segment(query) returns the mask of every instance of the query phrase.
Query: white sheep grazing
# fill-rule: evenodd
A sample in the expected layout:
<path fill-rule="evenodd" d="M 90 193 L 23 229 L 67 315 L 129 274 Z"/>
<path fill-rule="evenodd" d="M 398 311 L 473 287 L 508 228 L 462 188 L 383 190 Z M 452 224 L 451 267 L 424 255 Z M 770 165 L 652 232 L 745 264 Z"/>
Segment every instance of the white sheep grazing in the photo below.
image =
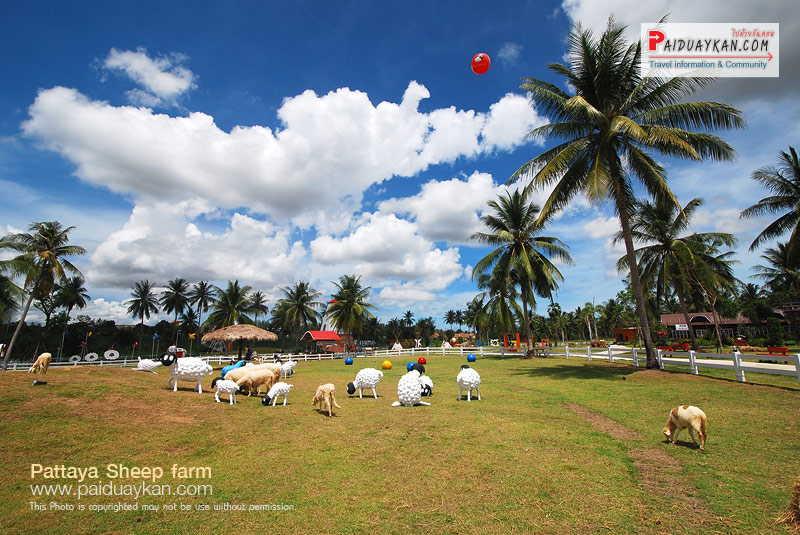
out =
<path fill-rule="evenodd" d="M 425 375 L 421 375 L 419 379 L 420 384 L 422 387 L 422 391 L 421 396 L 433 396 L 433 387 L 434 385 L 432 380 L 429 376 Z"/>
<path fill-rule="evenodd" d="M 413 369 L 401 377 L 398 383 L 398 395 L 399 401 L 393 403 L 392 407 L 403 406 L 410 407 L 417 404 L 429 406 L 431 404 L 421 400 L 422 388 L 419 379 L 421 374 L 418 370 Z"/>
<path fill-rule="evenodd" d="M 137 367 L 132 370 L 137 371 L 144 371 L 156 374 L 155 369 L 163 364 L 160 362 L 149 359 L 143 359 L 139 356 Z"/>
<path fill-rule="evenodd" d="M 241 387 L 246 386 L 248 387 L 248 398 L 255 392 L 258 396 L 261 385 L 266 385 L 267 391 L 274 385 L 278 378 L 278 377 L 273 370 L 263 368 L 261 369 L 253 369 L 247 373 L 235 383 Z"/>
<path fill-rule="evenodd" d="M 167 353 L 161 356 L 161 361 L 164 366 L 169 368 L 171 375 L 168 381 L 168 388 L 172 387 L 173 391 L 177 391 L 177 384 L 179 380 L 188 381 L 195 381 L 197 385 L 198 393 L 202 393 L 202 381 L 205 376 L 213 372 L 213 367 L 201 359 L 196 357 L 189 357 L 179 358 L 174 354 Z"/>
<path fill-rule="evenodd" d="M 235 382 L 228 380 L 219 380 L 215 382 L 216 389 L 215 398 L 218 403 L 220 402 L 219 393 L 229 393 L 229 402 L 232 406 L 232 404 L 236 403 L 235 394 L 239 390 L 239 386 Z"/>
<path fill-rule="evenodd" d="M 40 374 L 38 373 L 46 374 L 50 364 L 52 356 L 50 352 L 45 352 L 40 354 L 28 371 L 28 373 L 33 373 Z"/>
<path fill-rule="evenodd" d="M 362 398 L 362 390 L 365 388 L 372 389 L 374 398 L 377 399 L 375 388 L 379 383 L 383 375 L 382 371 L 372 368 L 366 368 L 359 371 L 356 376 L 354 382 L 348 383 L 347 388 L 348 394 L 353 395 L 358 388 L 359 398 Z"/>
<path fill-rule="evenodd" d="M 275 406 L 279 396 L 284 396 L 283 406 L 286 406 L 289 391 L 295 385 L 288 384 L 284 382 L 276 382 L 265 396 L 262 397 L 262 405 L 269 405 L 271 401 L 271 405 Z"/>
<path fill-rule="evenodd" d="M 291 360 L 280 365 L 281 371 L 281 377 L 287 378 L 292 375 L 297 364 L 297 361 Z"/>
<path fill-rule="evenodd" d="M 471 401 L 471 390 L 474 389 L 477 391 L 477 399 L 481 401 L 479 386 L 481 382 L 480 374 L 473 369 L 472 369 L 467 365 L 462 365 L 462 368 L 456 379 L 459 385 L 459 402 L 462 398 L 462 394 L 465 389 L 467 392 L 467 401 Z"/>

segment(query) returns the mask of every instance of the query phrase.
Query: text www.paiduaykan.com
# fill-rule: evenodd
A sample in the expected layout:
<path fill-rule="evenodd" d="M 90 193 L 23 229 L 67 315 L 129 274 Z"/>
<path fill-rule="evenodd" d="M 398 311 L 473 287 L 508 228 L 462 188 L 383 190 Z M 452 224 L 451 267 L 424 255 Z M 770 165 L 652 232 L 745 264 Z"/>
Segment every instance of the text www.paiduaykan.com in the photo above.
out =
<path fill-rule="evenodd" d="M 173 485 L 163 484 L 148 484 L 144 482 L 136 484 L 125 484 L 105 483 L 101 481 L 96 483 L 75 485 L 30 485 L 31 494 L 35 497 L 75 497 L 79 499 L 92 496 L 123 496 L 135 498 L 154 496 L 213 496 L 213 486 L 208 484 L 194 485 L 179 484 L 173 489 Z"/>

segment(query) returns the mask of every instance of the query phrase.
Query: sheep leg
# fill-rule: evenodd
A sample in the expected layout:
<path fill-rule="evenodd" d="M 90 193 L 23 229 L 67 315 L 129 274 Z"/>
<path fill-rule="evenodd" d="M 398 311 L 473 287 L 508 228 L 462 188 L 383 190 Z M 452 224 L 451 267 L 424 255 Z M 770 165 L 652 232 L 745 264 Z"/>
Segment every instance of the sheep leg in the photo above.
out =
<path fill-rule="evenodd" d="M 217 403 L 219 403 L 221 402 L 219 396 L 219 391 L 215 392 L 215 399 Z"/>
<path fill-rule="evenodd" d="M 377 395 L 374 387 L 372 388 L 373 394 L 375 399 L 377 399 Z"/>
<path fill-rule="evenodd" d="M 476 399 L 481 400 L 479 387 L 476 387 L 477 394 L 478 398 Z"/>
<path fill-rule="evenodd" d="M 680 432 L 683 428 L 677 427 L 676 428 L 676 429 L 674 433 L 673 432 L 672 443 L 673 445 L 676 444 L 677 438 Z"/>
<path fill-rule="evenodd" d="M 232 405 L 235 403 L 236 403 L 235 398 L 235 392 L 231 392 L 229 396 L 229 404 Z"/>
<path fill-rule="evenodd" d="M 198 380 L 197 383 L 198 389 L 198 393 L 202 394 L 202 384 L 201 380 Z"/>
<path fill-rule="evenodd" d="M 288 394 L 284 394 L 284 400 L 283 405 L 285 406 L 287 403 Z"/>
<path fill-rule="evenodd" d="M 363 388 L 359 387 L 359 398 L 362 399 L 362 389 Z"/>
<path fill-rule="evenodd" d="M 458 401 L 461 401 L 462 397 L 462 392 L 464 391 L 460 388 L 459 387 L 459 392 Z"/>
<path fill-rule="evenodd" d="M 471 400 L 471 389 L 470 387 L 467 391 L 467 401 L 470 402 Z"/>
<path fill-rule="evenodd" d="M 276 395 L 272 401 L 272 406 L 274 407 L 276 404 L 278 397 L 278 395 Z"/>
<path fill-rule="evenodd" d="M 689 427 L 688 430 L 689 433 L 694 445 L 697 446 L 697 442 L 694 433 L 694 429 L 691 427 Z"/>
<path fill-rule="evenodd" d="M 419 401 L 420 406 L 421 405 L 430 406 L 431 404 L 432 403 L 421 401 Z"/>

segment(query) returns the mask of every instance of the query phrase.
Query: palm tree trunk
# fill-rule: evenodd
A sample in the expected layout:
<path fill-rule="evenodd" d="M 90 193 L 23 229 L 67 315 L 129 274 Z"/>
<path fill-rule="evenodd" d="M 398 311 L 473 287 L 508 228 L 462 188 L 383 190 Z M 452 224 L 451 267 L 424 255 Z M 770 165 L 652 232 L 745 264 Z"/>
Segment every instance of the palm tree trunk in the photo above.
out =
<path fill-rule="evenodd" d="M 526 358 L 532 358 L 533 354 L 531 344 L 532 336 L 531 327 L 528 315 L 527 298 L 527 291 L 523 286 L 521 293 L 522 302 L 523 306 L 523 320 L 525 324 L 526 336 Z"/>
<path fill-rule="evenodd" d="M 143 337 L 144 317 L 143 313 L 141 317 L 140 328 L 140 333 L 138 351 L 138 356 L 141 356 L 142 345 Z"/>
<path fill-rule="evenodd" d="M 714 322 L 718 343 L 718 347 L 717 352 L 721 354 L 723 345 L 721 335 L 721 330 L 718 315 L 715 306 L 716 299 L 713 303 L 709 300 L 711 304 L 712 312 L 712 317 Z"/>
<path fill-rule="evenodd" d="M 16 340 L 19 334 L 33 300 L 33 296 L 34 292 L 31 290 L 31 294 L 26 304 L 25 308 L 16 328 L 4 356 L 2 369 L 4 372 L 7 368 L 7 364 L 9 359 Z"/>
<path fill-rule="evenodd" d="M 694 330 L 691 324 L 687 306 L 686 307 L 685 301 L 683 296 L 683 292 L 676 288 L 676 293 L 678 297 L 685 320 L 688 327 L 691 341 L 692 349 L 696 351 L 699 349 Z"/>
<path fill-rule="evenodd" d="M 616 203 L 623 234 L 630 273 L 630 279 L 636 304 L 645 345 L 646 355 L 646 369 L 659 368 L 653 344 L 645 303 L 638 265 L 636 260 L 626 204 L 624 201 L 621 180 L 615 178 L 614 185 Z"/>

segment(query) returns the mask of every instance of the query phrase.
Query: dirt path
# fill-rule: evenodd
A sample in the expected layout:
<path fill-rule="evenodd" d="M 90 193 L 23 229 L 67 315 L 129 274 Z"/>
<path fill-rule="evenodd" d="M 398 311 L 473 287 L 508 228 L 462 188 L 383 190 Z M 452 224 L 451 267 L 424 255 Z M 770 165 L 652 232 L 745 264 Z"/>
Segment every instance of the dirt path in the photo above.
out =
<path fill-rule="evenodd" d="M 682 464 L 661 449 L 653 447 L 638 447 L 632 444 L 628 454 L 632 460 L 638 476 L 638 483 L 646 500 L 642 505 L 642 527 L 645 531 L 670 532 L 686 523 L 694 527 L 709 523 L 716 525 L 730 525 L 725 519 L 713 515 L 704 500 L 699 496 L 699 492 L 682 472 Z M 600 414 L 574 403 L 561 405 L 582 417 L 598 430 L 612 437 L 625 440 L 640 440 L 645 439 L 639 433 Z M 661 507 L 655 507 L 650 497 L 657 497 L 672 504 L 671 511 L 666 511 Z"/>

